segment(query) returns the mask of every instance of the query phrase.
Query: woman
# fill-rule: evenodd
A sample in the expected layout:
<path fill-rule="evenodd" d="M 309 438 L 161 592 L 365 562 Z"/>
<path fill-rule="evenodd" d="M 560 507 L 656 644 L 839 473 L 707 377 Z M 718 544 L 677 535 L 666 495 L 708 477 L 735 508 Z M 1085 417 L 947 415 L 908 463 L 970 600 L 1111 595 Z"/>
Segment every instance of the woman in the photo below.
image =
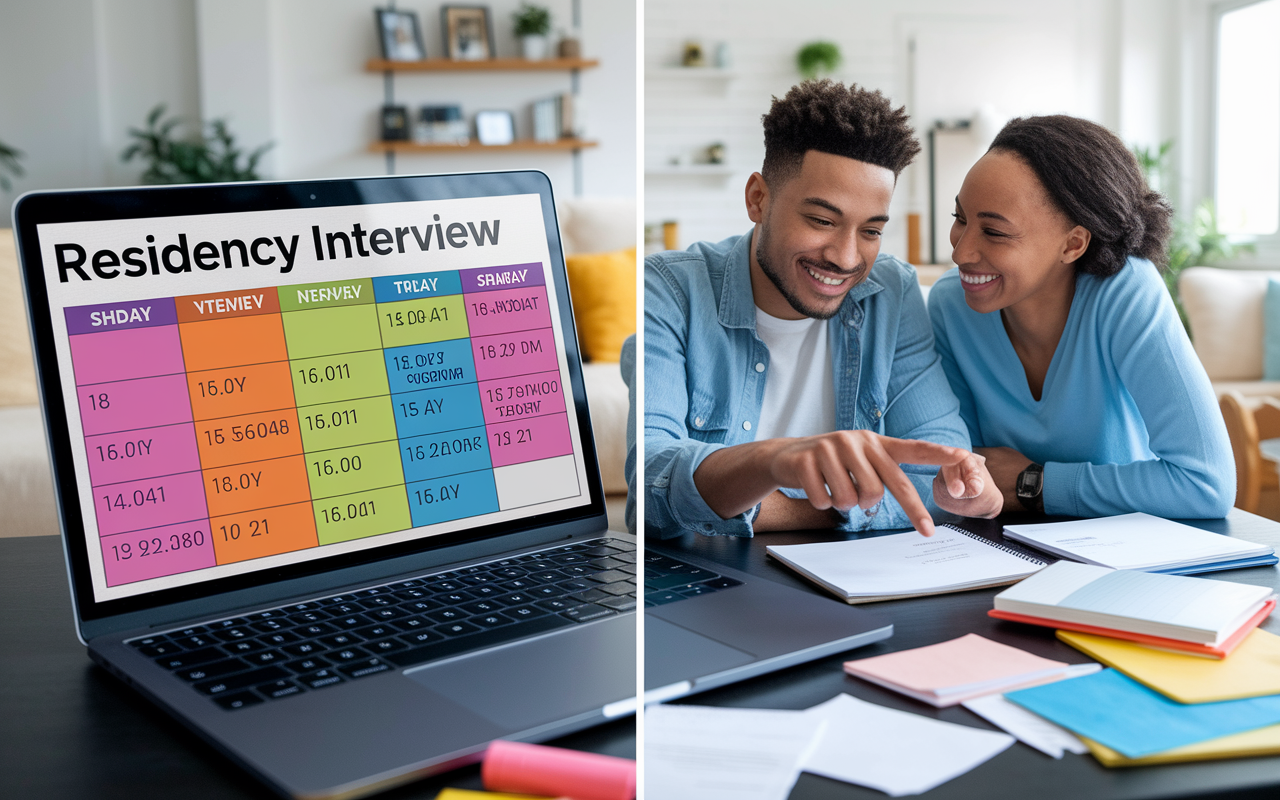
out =
<path fill-rule="evenodd" d="M 929 309 L 941 358 L 973 440 L 1004 497 L 1004 512 L 1029 511 L 1053 515 L 1100 516 L 1140 511 L 1171 518 L 1224 517 L 1235 498 L 1234 464 L 1229 441 L 1210 383 L 1191 346 L 1155 264 L 1165 264 L 1172 210 L 1160 195 L 1148 189 L 1134 158 L 1117 137 L 1095 123 L 1063 115 L 1011 120 L 966 177 L 957 199 L 951 237 L 957 269 L 946 274 L 930 291 Z"/>

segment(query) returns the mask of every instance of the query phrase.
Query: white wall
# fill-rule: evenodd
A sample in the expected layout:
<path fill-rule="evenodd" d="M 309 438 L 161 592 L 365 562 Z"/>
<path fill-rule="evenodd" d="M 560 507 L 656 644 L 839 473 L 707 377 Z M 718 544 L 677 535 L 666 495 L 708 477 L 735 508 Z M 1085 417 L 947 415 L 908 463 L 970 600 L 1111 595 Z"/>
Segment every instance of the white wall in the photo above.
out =
<path fill-rule="evenodd" d="M 1148 145 L 1176 137 L 1181 179 L 1171 192 L 1197 198 L 1208 187 L 1203 160 L 1205 101 L 1201 75 L 1207 70 L 1207 0 L 1082 0 L 1068 4 L 1052 0 L 977 0 L 960 4 L 943 0 L 792 0 L 783 14 L 774 0 L 646 0 L 645 168 L 656 172 L 672 158 L 718 140 L 726 143 L 732 176 L 723 178 L 646 174 L 645 222 L 680 221 L 682 246 L 700 239 L 717 240 L 749 229 L 742 198 L 745 180 L 764 158 L 760 116 L 801 77 L 794 65 L 795 52 L 814 39 L 836 41 L 845 58 L 834 78 L 883 91 L 895 105 L 907 106 L 923 144 L 927 129 L 935 120 L 970 116 L 982 105 L 994 106 L 1001 117 L 1033 113 L 1068 113 L 1092 119 L 1118 132 L 1126 142 Z M 883 250 L 906 256 L 906 213 L 921 212 L 927 229 L 927 152 L 899 180 Z M 737 78 L 727 82 L 660 77 L 660 68 L 677 65 L 685 40 L 701 40 L 712 53 L 720 40 L 730 43 Z M 945 263 L 950 247 L 941 240 L 937 256 Z M 952 196 L 957 187 L 939 187 L 939 195 Z M 974 141 L 974 159 L 985 145 Z"/>
<path fill-rule="evenodd" d="M 373 12 L 377 0 L 1 0 L 0 5 L 0 140 L 23 151 L 25 174 L 8 193 L 0 192 L 0 227 L 10 225 L 10 203 L 27 190 L 137 184 L 142 163 L 121 164 L 119 156 L 128 143 L 127 129 L 141 126 L 149 109 L 162 102 L 172 114 L 193 120 L 227 117 L 240 145 L 249 150 L 269 140 L 276 143 L 260 167 L 264 176 L 289 179 L 384 174 L 385 160 L 367 149 L 377 137 L 377 114 L 383 98 L 382 75 L 364 72 L 364 61 L 378 54 Z M 589 115 L 588 135 L 602 145 L 583 154 L 584 192 L 595 196 L 636 194 L 636 51 L 635 0 L 581 0 L 583 55 L 601 59 L 601 67 L 581 73 L 581 90 Z M 523 122 L 529 101 L 569 90 L 568 74 L 567 73 L 403 74 L 396 79 L 399 103 L 460 102 L 468 113 L 480 108 L 511 108 Z M 485 153 L 467 156 L 401 156 L 396 170 L 401 173 L 535 168 L 547 171 L 560 195 L 573 193 L 572 159 L 567 153 Z M 499 56 L 517 53 L 510 20 L 519 0 L 489 2 Z M 419 13 L 429 56 L 442 54 L 438 5 L 401 3 L 398 7 Z M 547 0 L 557 30 L 570 28 L 573 0 Z"/>

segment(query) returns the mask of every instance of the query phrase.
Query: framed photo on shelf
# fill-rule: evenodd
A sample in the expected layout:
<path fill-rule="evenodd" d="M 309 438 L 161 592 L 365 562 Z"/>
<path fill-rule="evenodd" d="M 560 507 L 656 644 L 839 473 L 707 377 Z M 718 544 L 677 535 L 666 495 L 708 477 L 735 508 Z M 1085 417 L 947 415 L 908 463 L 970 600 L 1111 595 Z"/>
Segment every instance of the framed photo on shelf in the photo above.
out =
<path fill-rule="evenodd" d="M 400 11 L 392 9 L 375 9 L 375 14 L 383 58 L 392 61 L 418 61 L 427 58 L 416 13 L 411 11 Z"/>
<path fill-rule="evenodd" d="M 514 119 L 511 111 L 478 111 L 475 117 L 477 139 L 481 145 L 510 145 L 515 141 Z"/>
<path fill-rule="evenodd" d="M 487 60 L 494 58 L 493 30 L 490 24 L 488 6 L 477 6 L 444 5 L 441 10 L 446 54 L 449 59 L 457 61 Z"/>
<path fill-rule="evenodd" d="M 404 141 L 409 139 L 409 117 L 407 107 L 395 105 L 382 106 L 381 115 L 381 141 Z"/>

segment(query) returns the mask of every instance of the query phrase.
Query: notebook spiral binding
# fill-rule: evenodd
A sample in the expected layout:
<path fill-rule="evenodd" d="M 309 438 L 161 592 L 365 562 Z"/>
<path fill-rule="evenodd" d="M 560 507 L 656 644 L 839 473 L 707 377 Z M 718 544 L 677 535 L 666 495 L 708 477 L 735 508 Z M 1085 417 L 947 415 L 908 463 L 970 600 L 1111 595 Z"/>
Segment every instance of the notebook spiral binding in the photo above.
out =
<path fill-rule="evenodd" d="M 952 524 L 943 523 L 936 526 L 937 527 L 955 531 L 997 549 L 1027 561 L 1045 566 L 1049 563 L 1007 546 L 997 543 Z"/>

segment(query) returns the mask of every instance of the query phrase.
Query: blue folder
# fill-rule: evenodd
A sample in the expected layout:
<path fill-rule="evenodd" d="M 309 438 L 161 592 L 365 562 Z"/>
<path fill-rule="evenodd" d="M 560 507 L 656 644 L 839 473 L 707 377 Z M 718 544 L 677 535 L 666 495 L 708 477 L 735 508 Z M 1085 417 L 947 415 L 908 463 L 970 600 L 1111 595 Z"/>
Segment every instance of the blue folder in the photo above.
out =
<path fill-rule="evenodd" d="M 1280 723 L 1280 695 L 1189 705 L 1176 702 L 1142 685 L 1112 668 L 1089 675 L 1008 693 L 1007 699 L 1069 730 L 1105 745 L 1129 758 L 1137 758 L 1181 746 Z"/>

